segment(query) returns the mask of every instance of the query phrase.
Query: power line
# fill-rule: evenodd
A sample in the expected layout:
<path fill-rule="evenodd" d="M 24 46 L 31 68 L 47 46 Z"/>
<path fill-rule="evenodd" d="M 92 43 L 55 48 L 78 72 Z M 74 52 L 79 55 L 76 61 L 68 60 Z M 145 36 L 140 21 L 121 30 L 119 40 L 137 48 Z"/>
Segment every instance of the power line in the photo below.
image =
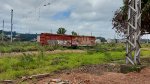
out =
<path fill-rule="evenodd" d="M 50 1 L 50 0 L 49 1 L 49 3 L 48 1 L 45 5 L 44 3 L 48 0 L 44 0 L 42 1 L 41 2 L 38 6 L 34 8 L 32 12 L 28 12 L 28 14 L 23 18 L 27 18 L 25 20 L 26 26 L 27 28 L 27 24 L 32 25 L 32 23 L 36 23 L 36 21 L 39 21 L 41 16 L 41 7 L 50 5 Z M 31 21 L 31 20 L 31 16 L 33 18 L 34 17 L 38 19 L 36 20 L 37 19 L 32 19 L 33 20 L 35 21 Z M 30 13 L 30 14 L 29 15 L 29 13 Z M 39 15 L 36 15 L 37 14 Z M 32 16 L 33 14 L 33 17 Z M 28 20 L 28 21 L 27 22 L 27 20 Z M 29 27 L 29 26 L 28 25 L 28 27 Z"/>

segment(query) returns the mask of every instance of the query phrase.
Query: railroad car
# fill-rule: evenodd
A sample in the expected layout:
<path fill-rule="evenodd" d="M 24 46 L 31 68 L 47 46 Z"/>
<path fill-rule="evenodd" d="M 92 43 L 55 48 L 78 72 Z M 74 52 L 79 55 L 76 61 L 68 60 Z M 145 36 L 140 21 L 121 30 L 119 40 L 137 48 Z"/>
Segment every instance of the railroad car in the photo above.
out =
<path fill-rule="evenodd" d="M 80 36 L 68 35 L 54 34 L 46 33 L 42 33 L 38 36 L 38 40 L 37 41 L 42 45 L 53 45 L 51 46 L 55 45 L 68 46 L 94 46 L 95 44 L 95 40 L 97 39 L 93 36 Z"/>

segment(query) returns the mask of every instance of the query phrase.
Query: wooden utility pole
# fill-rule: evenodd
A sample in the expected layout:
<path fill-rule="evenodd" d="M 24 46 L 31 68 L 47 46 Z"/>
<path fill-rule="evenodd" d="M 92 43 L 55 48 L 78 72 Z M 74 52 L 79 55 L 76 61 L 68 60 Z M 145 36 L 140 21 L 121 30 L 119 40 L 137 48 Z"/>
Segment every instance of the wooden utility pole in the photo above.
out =
<path fill-rule="evenodd" d="M 4 41 L 4 21 L 3 19 L 3 24 L 2 35 L 2 41 Z"/>
<path fill-rule="evenodd" d="M 126 48 L 127 46 L 126 50 L 126 54 L 127 52 L 126 57 L 126 62 L 127 64 L 130 63 L 133 65 L 139 65 L 140 63 L 140 46 L 141 48 L 140 44 L 140 40 L 141 30 L 140 32 L 141 26 L 141 0 L 129 0 L 128 5 L 128 25 L 127 36 L 127 40 L 126 44 L 127 42 Z"/>
<path fill-rule="evenodd" d="M 13 40 L 13 32 L 12 34 L 13 26 L 13 8 L 11 11 L 11 44 Z"/>
<path fill-rule="evenodd" d="M 51 35 L 53 33 L 51 28 Z"/>

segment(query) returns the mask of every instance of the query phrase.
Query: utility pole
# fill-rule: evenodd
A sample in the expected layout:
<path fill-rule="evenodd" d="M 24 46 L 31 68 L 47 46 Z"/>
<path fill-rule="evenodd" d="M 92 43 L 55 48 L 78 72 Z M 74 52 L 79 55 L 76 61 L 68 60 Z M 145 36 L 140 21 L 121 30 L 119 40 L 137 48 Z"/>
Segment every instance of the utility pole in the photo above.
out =
<path fill-rule="evenodd" d="M 149 43 L 148 34 L 147 35 L 147 45 Z"/>
<path fill-rule="evenodd" d="M 13 40 L 13 35 L 12 31 L 13 29 L 13 9 L 11 9 L 11 44 Z"/>
<path fill-rule="evenodd" d="M 4 40 L 4 21 L 3 19 L 3 24 L 2 35 L 2 43 Z"/>
<path fill-rule="evenodd" d="M 52 33 L 52 28 L 51 30 L 51 35 Z"/>

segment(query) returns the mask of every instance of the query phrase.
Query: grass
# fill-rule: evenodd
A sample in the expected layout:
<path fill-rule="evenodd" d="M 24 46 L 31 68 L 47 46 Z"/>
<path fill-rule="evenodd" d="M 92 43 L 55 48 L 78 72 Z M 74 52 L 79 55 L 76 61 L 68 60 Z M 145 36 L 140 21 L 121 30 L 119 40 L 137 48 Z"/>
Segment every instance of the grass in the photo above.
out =
<path fill-rule="evenodd" d="M 22 56 L 17 56 L 9 57 L 11 56 L 4 57 L 0 57 L 0 80 L 11 79 L 15 79 L 23 76 L 27 76 L 35 74 L 46 73 L 51 73 L 55 71 L 67 69 L 70 69 L 78 67 L 85 65 L 97 64 L 108 63 L 114 61 L 120 60 L 124 60 L 125 58 L 125 47 L 122 45 L 124 44 L 101 44 L 103 45 L 98 45 L 95 47 L 87 50 L 87 52 L 79 53 L 65 53 L 49 54 L 45 53 L 45 51 L 41 47 L 39 54 L 33 55 L 35 54 L 25 54 L 24 52 Z M 150 52 L 147 50 L 142 50 L 142 55 L 150 55 Z"/>
<path fill-rule="evenodd" d="M 35 74 L 44 73 L 50 73 L 54 71 L 60 70 L 69 69 L 85 65 L 94 64 L 98 64 L 113 61 L 111 60 L 116 60 L 123 59 L 122 52 L 112 52 L 104 53 L 99 52 L 91 54 L 85 53 L 69 53 L 51 54 L 46 54 L 42 55 L 40 52 L 39 55 L 29 55 L 24 54 L 23 56 L 11 57 L 4 57 L 0 58 L 0 80 L 9 79 L 14 79 L 23 76 Z M 110 55 L 112 55 L 111 59 L 110 56 Z M 118 55 L 115 55 L 116 54 Z"/>
<path fill-rule="evenodd" d="M 42 46 L 39 44 L 35 42 L 17 42 L 11 43 L 5 42 L 7 43 L 0 43 L 0 53 L 4 53 L 19 52 L 33 51 L 37 51 L 41 49 L 41 48 L 47 50 L 47 51 L 52 50 L 59 49 L 57 48 L 62 49 L 60 46 L 52 46 L 54 47 L 50 46 Z"/>

